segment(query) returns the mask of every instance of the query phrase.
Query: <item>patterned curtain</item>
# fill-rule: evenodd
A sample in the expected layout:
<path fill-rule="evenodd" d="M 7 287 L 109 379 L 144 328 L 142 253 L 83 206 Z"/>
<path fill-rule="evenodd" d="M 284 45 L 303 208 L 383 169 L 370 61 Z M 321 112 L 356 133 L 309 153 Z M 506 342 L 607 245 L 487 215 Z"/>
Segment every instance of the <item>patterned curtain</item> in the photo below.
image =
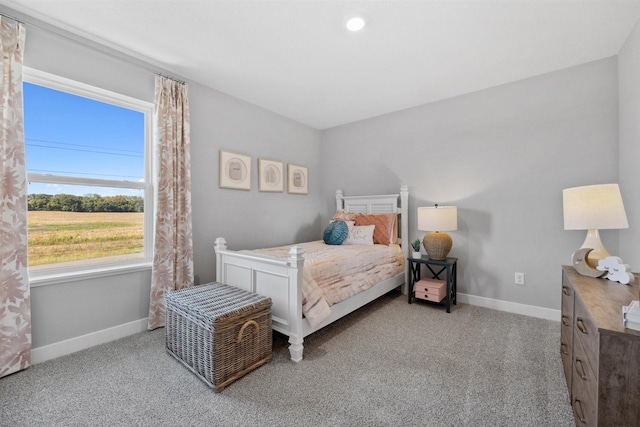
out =
<path fill-rule="evenodd" d="M 27 186 L 25 162 L 22 80 L 22 64 L 26 31 L 23 25 L 0 16 L 0 39 L 3 61 L 0 78 L 1 82 L 0 119 L 2 124 L 0 132 L 0 259 L 1 264 L 0 279 L 0 378 L 28 367 L 31 362 L 31 338 L 30 293 L 27 265 Z"/>
<path fill-rule="evenodd" d="M 190 136 L 189 109 L 186 84 L 172 80 L 163 76 L 155 76 L 155 106 L 154 113 L 157 162 L 156 205 L 156 219 L 149 320 L 149 330 L 164 326 L 165 322 L 165 292 L 192 286 L 194 281 L 193 264 L 190 162 Z"/>

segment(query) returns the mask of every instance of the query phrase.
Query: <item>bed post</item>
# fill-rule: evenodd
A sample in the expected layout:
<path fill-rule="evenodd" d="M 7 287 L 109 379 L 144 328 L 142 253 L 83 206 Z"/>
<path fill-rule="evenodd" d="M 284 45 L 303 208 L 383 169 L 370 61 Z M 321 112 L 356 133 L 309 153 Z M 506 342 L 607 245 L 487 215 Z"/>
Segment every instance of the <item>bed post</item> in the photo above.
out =
<path fill-rule="evenodd" d="M 341 189 L 337 189 L 339 190 L 336 190 L 336 196 L 335 194 L 336 200 L 336 211 L 340 211 L 344 209 L 343 200 L 343 192 Z"/>
<path fill-rule="evenodd" d="M 292 246 L 289 252 L 289 280 L 290 284 L 289 289 L 289 319 L 291 327 L 289 337 L 289 348 L 291 360 L 297 363 L 301 361 L 303 357 L 303 339 L 304 339 L 302 327 L 303 322 L 302 305 L 302 293 L 303 279 L 302 274 L 304 262 L 303 256 L 304 252 L 302 248 L 297 246 Z"/>
<path fill-rule="evenodd" d="M 226 240 L 222 237 L 218 237 L 215 241 L 215 245 L 214 245 L 216 256 L 216 275 L 215 280 L 218 282 L 224 283 L 222 276 L 222 256 L 219 252 L 227 249 L 226 244 Z"/>
<path fill-rule="evenodd" d="M 409 276 L 408 275 L 408 262 L 410 242 L 408 228 L 409 216 L 408 212 L 409 210 L 408 195 L 409 193 L 407 185 L 402 185 L 400 189 L 401 207 L 401 233 L 402 249 L 405 265 L 405 282 L 402 288 L 402 293 L 407 294 Z"/>

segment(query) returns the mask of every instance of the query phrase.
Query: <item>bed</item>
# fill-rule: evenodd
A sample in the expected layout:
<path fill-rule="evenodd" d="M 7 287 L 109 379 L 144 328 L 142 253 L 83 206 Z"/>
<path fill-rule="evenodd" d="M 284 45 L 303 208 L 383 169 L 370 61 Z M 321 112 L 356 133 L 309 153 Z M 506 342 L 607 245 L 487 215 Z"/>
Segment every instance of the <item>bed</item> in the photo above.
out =
<path fill-rule="evenodd" d="M 227 241 L 222 237 L 218 237 L 215 242 L 216 264 L 216 281 L 272 298 L 272 323 L 273 329 L 289 337 L 289 348 L 291 360 L 297 363 L 303 359 L 303 342 L 305 337 L 400 286 L 406 294 L 407 272 L 406 267 L 392 276 L 358 293 L 330 306 L 330 313 L 320 323 L 311 323 L 303 314 L 303 269 L 305 259 L 303 245 L 294 245 L 288 248 L 286 257 L 252 251 L 235 251 L 227 249 Z M 406 263 L 409 253 L 408 228 L 408 190 L 406 186 L 401 186 L 399 194 L 364 196 L 345 196 L 341 190 L 336 190 L 336 210 L 348 213 L 376 214 L 391 213 L 399 215 L 399 235 L 403 243 L 400 247 L 402 261 Z"/>

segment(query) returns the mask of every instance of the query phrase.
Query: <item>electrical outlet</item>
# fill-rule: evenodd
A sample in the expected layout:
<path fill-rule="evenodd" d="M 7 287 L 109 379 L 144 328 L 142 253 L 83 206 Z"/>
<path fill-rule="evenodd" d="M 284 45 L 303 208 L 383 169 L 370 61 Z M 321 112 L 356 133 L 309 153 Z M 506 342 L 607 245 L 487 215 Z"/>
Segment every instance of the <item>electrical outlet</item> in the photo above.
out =
<path fill-rule="evenodd" d="M 516 272 L 515 275 L 515 284 L 518 285 L 523 285 L 525 284 L 525 280 L 524 273 L 518 272 Z"/>

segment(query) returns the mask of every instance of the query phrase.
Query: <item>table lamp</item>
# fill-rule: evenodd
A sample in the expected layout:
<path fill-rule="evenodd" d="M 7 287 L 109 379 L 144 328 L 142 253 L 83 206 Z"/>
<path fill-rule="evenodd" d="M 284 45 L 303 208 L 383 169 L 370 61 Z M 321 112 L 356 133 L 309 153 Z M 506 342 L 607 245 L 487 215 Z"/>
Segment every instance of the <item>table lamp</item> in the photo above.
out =
<path fill-rule="evenodd" d="M 421 231 L 430 231 L 423 237 L 423 245 L 430 258 L 436 260 L 445 260 L 452 246 L 452 238 L 444 231 L 452 231 L 457 230 L 457 207 L 453 206 L 438 206 L 437 204 L 433 207 L 418 207 L 418 229 Z"/>
<path fill-rule="evenodd" d="M 601 184 L 563 189 L 564 230 L 588 230 L 586 238 L 580 249 L 587 248 L 593 248 L 588 254 L 587 263 L 594 269 L 598 264 L 598 260 L 606 258 L 609 254 L 600 240 L 599 229 L 617 229 L 628 228 L 628 223 L 620 191 L 618 184 Z"/>

